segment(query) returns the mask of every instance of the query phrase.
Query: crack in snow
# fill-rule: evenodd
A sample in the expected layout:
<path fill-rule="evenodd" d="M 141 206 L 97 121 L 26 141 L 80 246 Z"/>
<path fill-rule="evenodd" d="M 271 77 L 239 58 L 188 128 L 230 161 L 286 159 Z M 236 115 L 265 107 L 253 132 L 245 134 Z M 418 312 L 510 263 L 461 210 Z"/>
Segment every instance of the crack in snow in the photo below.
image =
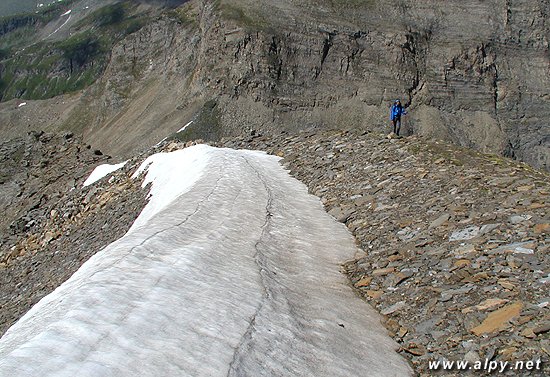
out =
<path fill-rule="evenodd" d="M 269 272 L 266 266 L 265 257 L 261 251 L 260 245 L 262 244 L 265 237 L 269 232 L 271 225 L 273 202 L 273 194 L 266 181 L 260 173 L 250 162 L 246 157 L 241 156 L 244 161 L 253 171 L 257 175 L 267 194 L 267 202 L 265 208 L 265 219 L 264 223 L 261 227 L 262 231 L 258 240 L 254 246 L 255 250 L 254 259 L 258 267 L 264 294 L 254 313 L 250 318 L 248 327 L 237 345 L 234 349 L 233 357 L 229 365 L 227 376 L 228 377 L 235 373 L 239 373 L 235 369 L 235 365 L 243 351 L 244 347 L 252 338 L 252 336 L 255 331 L 256 317 L 265 305 L 266 300 L 273 296 L 266 279 L 265 274 Z"/>

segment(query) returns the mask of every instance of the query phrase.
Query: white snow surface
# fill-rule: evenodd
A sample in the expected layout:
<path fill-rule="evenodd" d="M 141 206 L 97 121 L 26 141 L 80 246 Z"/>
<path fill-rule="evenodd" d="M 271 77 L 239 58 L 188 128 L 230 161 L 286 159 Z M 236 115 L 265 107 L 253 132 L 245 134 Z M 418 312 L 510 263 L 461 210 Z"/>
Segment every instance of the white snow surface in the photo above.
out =
<path fill-rule="evenodd" d="M 154 145 L 154 147 L 158 147 L 159 146 L 166 140 L 167 140 L 168 137 L 164 137 L 163 139 L 158 142 L 158 143 Z"/>
<path fill-rule="evenodd" d="M 189 122 L 182 127 L 182 128 L 177 131 L 177 133 L 183 132 L 187 127 L 193 123 L 193 121 L 191 121 Z"/>
<path fill-rule="evenodd" d="M 147 158 L 133 175 L 133 179 L 146 172 L 148 172 L 141 186 L 144 187 L 149 183 L 153 183 L 149 197 L 149 201 L 147 205 L 133 224 L 130 231 L 145 225 L 146 227 L 149 220 L 168 206 L 181 195 L 188 191 L 199 178 L 203 172 L 207 164 L 214 149 L 204 145 L 198 145 L 192 148 L 187 148 L 169 153 L 158 153 Z"/>
<path fill-rule="evenodd" d="M 106 247 L 90 259 L 66 282 L 39 302 L 0 339 L 0 376 L 195 376 L 412 376 L 408 363 L 393 351 L 397 345 L 388 337 L 373 309 L 354 294 L 345 277 L 339 270 L 342 262 L 353 257 L 357 251 L 350 233 L 326 213 L 318 199 L 308 194 L 305 186 L 288 175 L 278 163 L 278 158 L 260 152 L 217 149 L 205 146 L 195 146 L 181 151 L 151 156 L 137 173 L 147 172 L 146 182 L 152 182 L 151 201 L 130 231 L 122 238 Z"/>
<path fill-rule="evenodd" d="M 88 186 L 98 181 L 109 174 L 125 166 L 127 161 L 121 163 L 113 165 L 109 164 L 104 164 L 97 166 L 83 184 L 83 188 L 84 187 Z"/>

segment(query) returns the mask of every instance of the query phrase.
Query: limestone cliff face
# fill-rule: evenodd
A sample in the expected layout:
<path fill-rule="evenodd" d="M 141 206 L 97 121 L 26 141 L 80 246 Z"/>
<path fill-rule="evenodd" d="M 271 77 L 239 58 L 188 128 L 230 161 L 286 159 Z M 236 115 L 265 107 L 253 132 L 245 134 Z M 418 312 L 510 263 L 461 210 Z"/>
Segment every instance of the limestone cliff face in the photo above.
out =
<path fill-rule="evenodd" d="M 400 98 L 410 109 L 404 122 L 405 134 L 422 134 L 452 141 L 460 145 L 514 157 L 544 169 L 550 169 L 550 112 L 549 3 L 545 1 L 510 0 L 418 1 L 264 1 L 223 1 L 192 0 L 156 19 L 115 46 L 104 77 L 86 92 L 64 126 L 83 131 L 88 140 L 110 153 L 124 155 L 136 147 L 145 147 L 176 131 L 189 121 L 200 119 L 206 102 L 216 109 L 206 122 L 194 122 L 195 134 L 224 135 L 253 130 L 270 131 L 316 127 L 388 130 L 388 109 L 394 98 Z"/>

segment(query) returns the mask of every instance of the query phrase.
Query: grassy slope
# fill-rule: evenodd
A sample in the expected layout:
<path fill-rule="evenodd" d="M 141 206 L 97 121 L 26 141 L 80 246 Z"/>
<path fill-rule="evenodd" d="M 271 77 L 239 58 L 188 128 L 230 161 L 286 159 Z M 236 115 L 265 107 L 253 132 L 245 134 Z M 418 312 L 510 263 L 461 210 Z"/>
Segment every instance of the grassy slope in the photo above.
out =
<path fill-rule="evenodd" d="M 145 22 L 145 17 L 135 13 L 136 7 L 132 2 L 126 2 L 108 5 L 97 10 L 72 27 L 73 36 L 60 42 L 40 41 L 33 44 L 41 27 L 59 16 L 61 9 L 51 9 L 33 16 L 33 22 L 19 27 L 0 37 L 0 68 L 0 95 L 3 102 L 14 98 L 31 99 L 45 99 L 66 93 L 80 90 L 90 85 L 101 75 L 107 63 L 110 51 L 114 43 L 126 35 L 139 29 Z M 9 23 L 14 18 L 4 18 L 0 22 Z"/>

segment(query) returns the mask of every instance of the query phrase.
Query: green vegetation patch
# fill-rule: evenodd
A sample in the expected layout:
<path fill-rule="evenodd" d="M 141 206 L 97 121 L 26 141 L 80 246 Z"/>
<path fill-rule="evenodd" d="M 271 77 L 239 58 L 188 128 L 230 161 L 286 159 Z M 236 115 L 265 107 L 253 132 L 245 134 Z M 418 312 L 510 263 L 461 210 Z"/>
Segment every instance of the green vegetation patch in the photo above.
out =
<path fill-rule="evenodd" d="M 128 5 L 123 3 L 115 3 L 117 4 L 108 5 L 97 10 L 90 15 L 87 19 L 88 23 L 90 21 L 98 26 L 107 26 L 117 24 L 123 21 L 126 15 Z"/>
<path fill-rule="evenodd" d="M 136 6 L 133 2 L 128 1 L 105 6 L 95 11 L 77 24 L 77 27 L 82 28 L 92 25 L 96 28 L 103 34 L 108 33 L 119 38 L 132 33 L 138 30 L 146 24 L 147 18 L 142 14 L 135 14 Z"/>
<path fill-rule="evenodd" d="M 38 43 L 26 49 L 24 53 L 16 54 L 0 63 L 0 94 L 3 101 L 18 98 L 34 100 L 50 98 L 62 94 L 80 90 L 92 84 L 103 71 L 107 63 L 108 43 L 90 32 L 84 32 L 75 35 L 65 41 L 54 43 Z"/>
<path fill-rule="evenodd" d="M 107 65 L 110 52 L 115 44 L 129 34 L 137 31 L 146 24 L 148 18 L 146 14 L 138 13 L 138 6 L 135 2 L 129 1 L 104 6 L 77 23 L 74 27 L 72 37 L 60 42 L 30 43 L 36 37 L 41 26 L 60 15 L 67 5 L 75 0 L 71 0 L 54 5 L 35 15 L 15 17 L 0 19 L 0 99 L 2 101 L 18 98 L 33 100 L 50 98 L 57 95 L 81 90 L 95 82 L 103 72 Z M 2 35 L 1 30 L 8 30 Z M 61 8 L 62 3 L 65 7 Z"/>
<path fill-rule="evenodd" d="M 63 57 L 71 62 L 71 67 L 73 62 L 79 66 L 83 66 L 84 65 L 103 53 L 107 52 L 106 46 L 103 47 L 98 37 L 90 32 L 84 32 L 75 35 L 56 45 L 56 47 L 63 52 Z"/>
<path fill-rule="evenodd" d="M 190 3 L 187 3 L 182 6 L 173 9 L 167 10 L 166 14 L 176 20 L 184 26 L 198 27 L 198 13 L 194 6 Z"/>

